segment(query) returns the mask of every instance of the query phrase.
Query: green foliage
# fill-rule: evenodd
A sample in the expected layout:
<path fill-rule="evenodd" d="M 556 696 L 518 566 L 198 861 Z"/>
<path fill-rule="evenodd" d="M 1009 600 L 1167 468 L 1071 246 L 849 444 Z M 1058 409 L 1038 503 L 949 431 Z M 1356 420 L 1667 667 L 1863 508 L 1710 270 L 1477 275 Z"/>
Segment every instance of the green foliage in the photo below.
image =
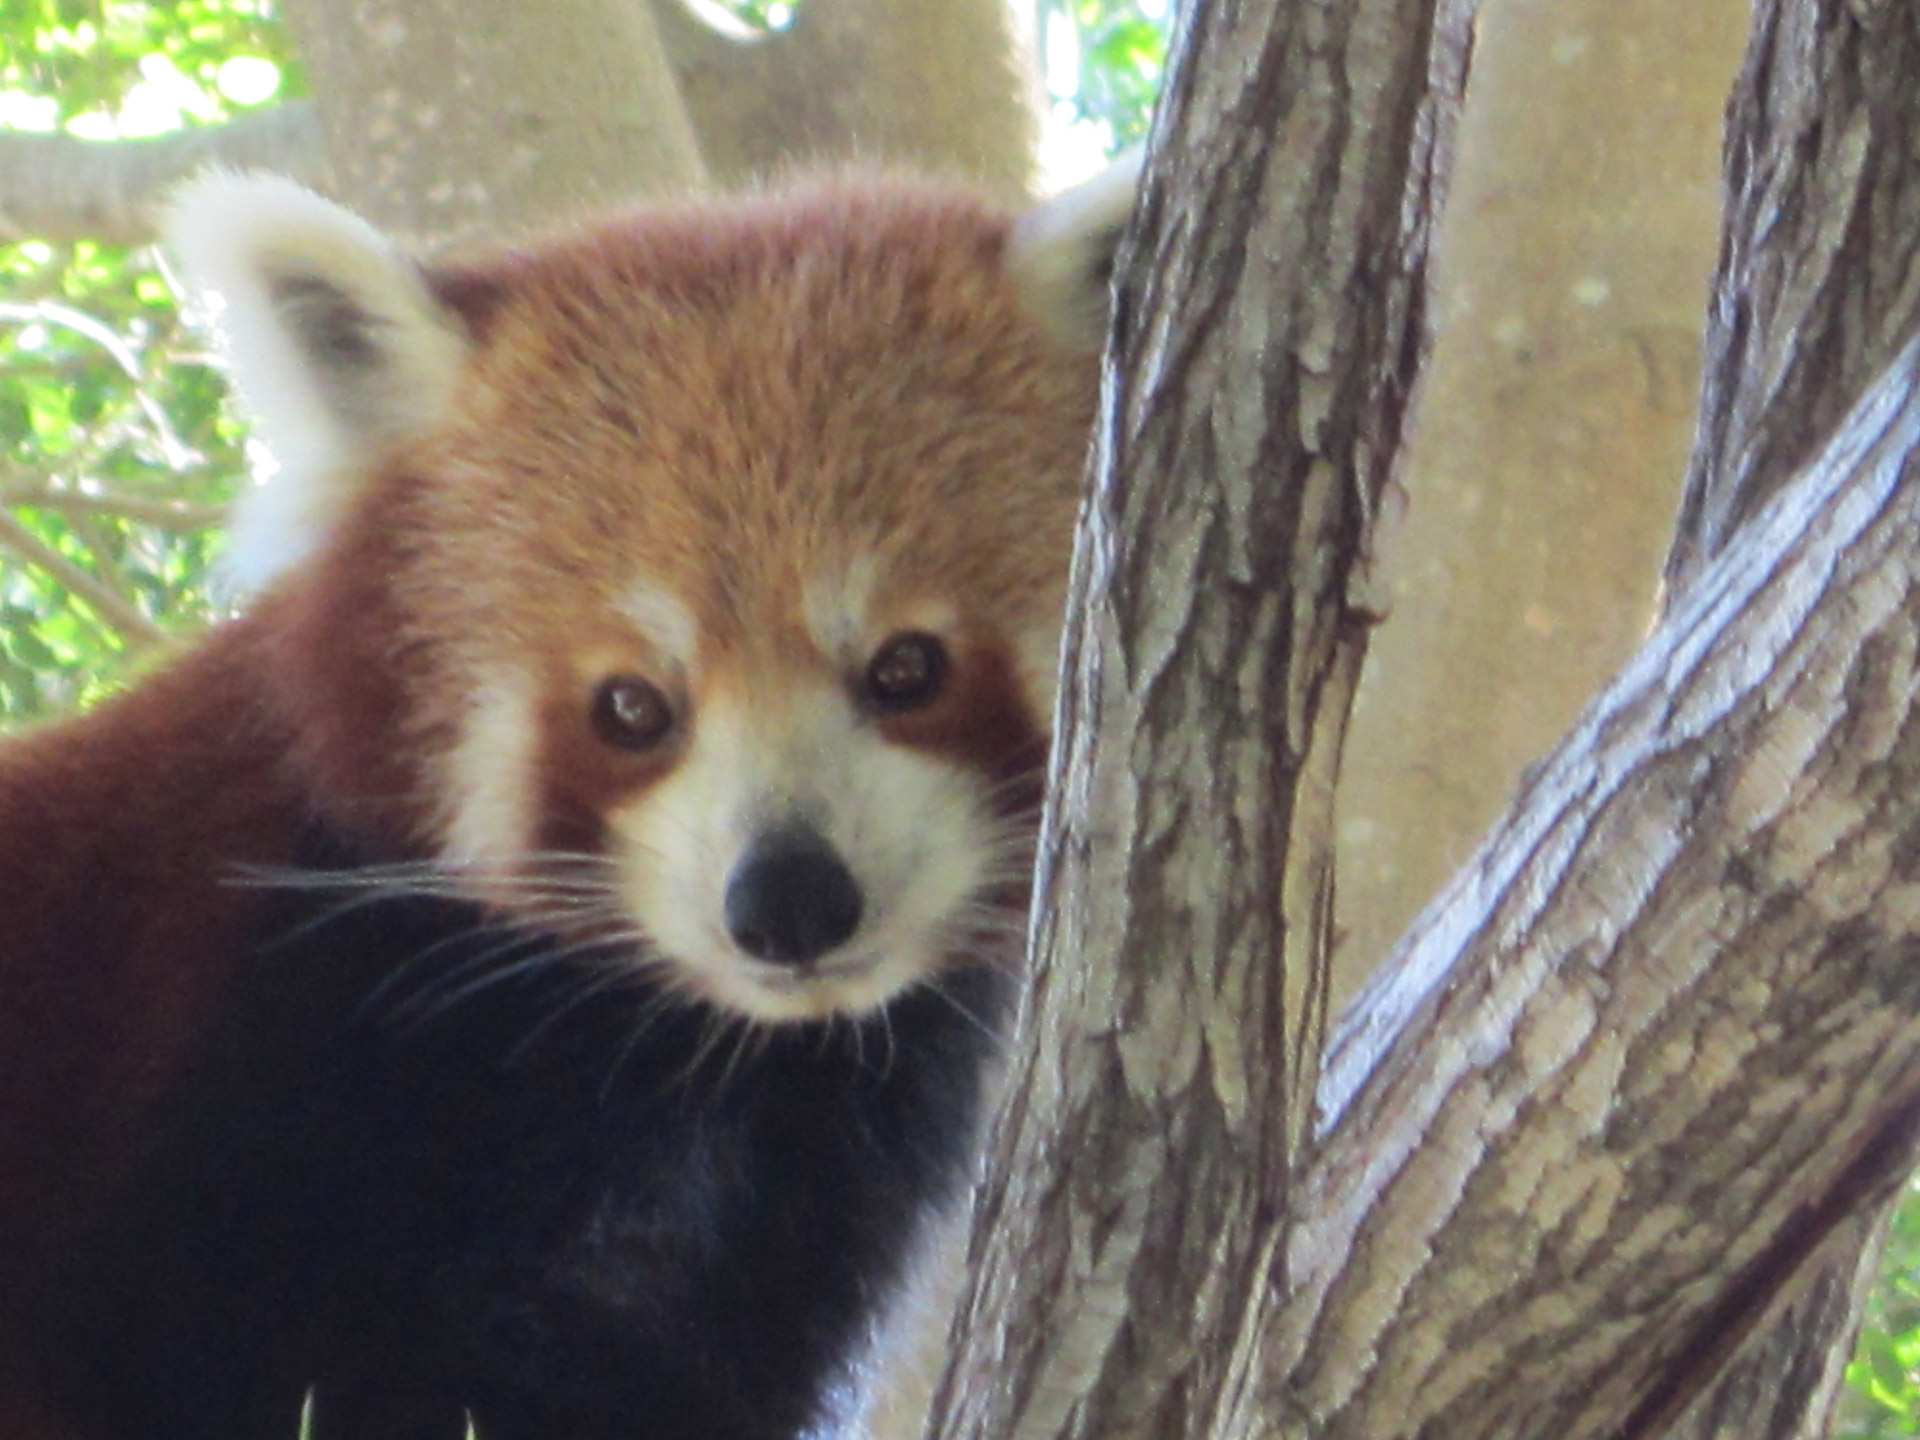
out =
<path fill-rule="evenodd" d="M 1049 8 L 1067 22 L 1077 37 L 1079 53 L 1079 87 L 1066 98 L 1079 119 L 1106 126 L 1110 133 L 1109 148 L 1116 150 L 1143 138 L 1160 88 L 1167 47 L 1166 4 L 1142 4 L 1135 0 L 1055 0 Z"/>
<path fill-rule="evenodd" d="M 268 0 L 180 0 L 176 3 L 131 3 L 127 0 L 11 0 L 0 33 L 0 124 L 10 128 L 59 129 L 99 138 L 155 133 L 191 121 L 211 122 L 224 118 L 241 99 L 268 99 L 263 64 L 277 73 L 286 70 L 288 46 Z"/>
<path fill-rule="evenodd" d="M 207 579 L 216 542 L 211 526 L 246 467 L 243 430 L 225 407 L 224 386 L 179 318 L 174 290 L 153 249 L 27 242 L 0 247 L 0 726 L 87 700 L 115 683 L 130 656 L 204 616 L 214 605 Z M 20 0 L 0 29 L 0 127 L 102 138 L 147 134 L 229 116 L 239 99 L 266 99 L 285 83 L 285 43 L 263 0 L 190 0 L 164 5 L 95 0 Z"/>
<path fill-rule="evenodd" d="M 1877 1286 L 1870 1296 L 1854 1356 L 1846 1371 L 1850 1389 L 1834 1434 L 1836 1440 L 1902 1440 L 1920 1433 L 1920 1187 L 1910 1187 L 1890 1229 Z"/>
<path fill-rule="evenodd" d="M 91 697 L 121 671 L 123 658 L 210 608 L 207 578 L 214 542 L 210 526 L 244 465 L 242 432 L 223 406 L 224 385 L 200 360 L 198 341 L 183 329 L 170 291 L 149 253 L 132 254 L 84 243 L 63 247 L 23 243 L 0 253 L 0 423 L 0 546 L 0 719 L 12 720 Z"/>

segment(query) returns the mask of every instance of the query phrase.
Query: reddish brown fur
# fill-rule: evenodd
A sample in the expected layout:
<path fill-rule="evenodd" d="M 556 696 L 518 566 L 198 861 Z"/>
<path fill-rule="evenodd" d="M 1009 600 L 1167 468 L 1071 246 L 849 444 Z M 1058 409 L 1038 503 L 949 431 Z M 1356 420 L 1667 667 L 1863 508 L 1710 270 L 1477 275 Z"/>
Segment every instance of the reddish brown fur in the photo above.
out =
<path fill-rule="evenodd" d="M 979 647 L 1009 653 L 1015 628 L 1052 620 L 1064 581 L 1064 559 L 1095 390 L 1092 364 L 1063 358 L 1022 310 L 998 265 L 1008 228 L 1003 217 L 942 192 L 837 192 L 769 203 L 769 216 L 700 209 L 597 231 L 513 267 L 511 294 L 494 299 L 464 421 L 415 460 L 424 474 L 460 473 L 460 484 L 422 484 L 402 523 L 448 538 L 405 577 L 404 605 L 427 626 L 422 649 L 460 649 L 423 673 L 420 713 L 457 718 L 478 663 L 509 659 L 551 675 L 555 637 L 628 653 L 630 669 L 663 680 L 638 634 L 612 632 L 606 619 L 639 556 L 649 581 L 693 609 L 707 684 L 807 665 L 815 647 L 803 624 L 802 585 L 858 558 L 877 562 L 872 608 L 883 617 L 927 596 L 991 597 L 992 612 L 966 616 Z M 588 695 L 576 690 L 561 708 L 583 722 Z M 927 337 L 912 354 L 899 354 L 901 332 Z"/>
<path fill-rule="evenodd" d="M 11 741 L 0 752 L 0 952 L 0 1246 L 0 1263 L 24 1239 L 80 1221 L 137 1150 L 143 1113 L 170 1076 L 225 977 L 210 961 L 235 955 L 238 924 L 252 894 L 230 883 L 236 864 L 285 862 L 305 787 L 289 759 L 290 731 L 262 690 L 264 614 L 220 628 L 192 653 L 84 718 Z"/>
<path fill-rule="evenodd" d="M 1006 219 L 940 192 L 854 186 L 765 202 L 750 213 L 700 207 L 591 230 L 557 247 L 444 276 L 441 293 L 474 300 L 478 350 L 455 422 L 394 457 L 322 552 L 250 613 L 96 712 L 0 746 L 0 1267 L 73 1229 L 110 1201 L 142 1144 L 142 1124 L 218 1004 L 255 891 L 231 882 L 237 867 L 283 865 L 308 814 L 321 813 L 378 855 L 422 854 L 443 822 L 436 765 L 463 720 L 476 676 L 503 662 L 543 679 L 544 757 L 561 839 L 592 823 L 591 811 L 645 786 L 672 757 L 614 755 L 588 738 L 589 655 L 675 685 L 642 636 L 611 618 L 636 572 L 693 611 L 709 691 L 787 667 L 851 682 L 806 634 L 802 588 L 859 558 L 874 562 L 872 612 L 883 621 L 931 596 L 991 597 L 992 607 L 968 614 L 951 697 L 928 711 L 883 722 L 900 741 L 1002 773 L 1036 767 L 1042 728 L 1015 679 L 1015 633 L 1058 609 L 1077 478 L 1095 396 L 1092 364 L 1062 355 L 1024 314 L 1001 268 Z M 0 1312 L 0 1422 L 10 1440 L 72 1440 L 5 1363 L 5 1314 Z"/>

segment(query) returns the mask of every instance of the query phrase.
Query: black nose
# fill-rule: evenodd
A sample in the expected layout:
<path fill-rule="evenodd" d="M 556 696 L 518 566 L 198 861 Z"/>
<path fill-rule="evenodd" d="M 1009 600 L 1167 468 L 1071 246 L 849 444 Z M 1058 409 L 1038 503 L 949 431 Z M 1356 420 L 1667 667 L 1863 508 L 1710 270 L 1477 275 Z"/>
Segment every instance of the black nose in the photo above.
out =
<path fill-rule="evenodd" d="M 848 939 L 859 925 L 863 900 L 854 876 L 823 837 L 809 828 L 776 831 L 753 842 L 737 863 L 726 887 L 723 915 L 730 935 L 745 953 L 766 961 L 792 965 L 809 963 Z"/>

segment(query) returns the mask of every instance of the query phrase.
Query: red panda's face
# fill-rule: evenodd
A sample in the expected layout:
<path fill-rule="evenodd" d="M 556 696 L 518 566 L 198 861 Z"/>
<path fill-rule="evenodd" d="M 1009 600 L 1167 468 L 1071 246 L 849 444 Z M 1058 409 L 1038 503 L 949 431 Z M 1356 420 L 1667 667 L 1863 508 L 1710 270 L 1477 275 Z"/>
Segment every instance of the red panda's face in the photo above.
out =
<path fill-rule="evenodd" d="M 1006 222 L 935 191 L 843 188 L 745 207 L 634 221 L 440 278 L 424 322 L 329 300 L 303 347 L 346 357 L 350 373 L 387 355 L 425 354 L 419 416 L 402 415 L 344 494 L 305 503 L 335 513 L 282 588 L 309 587 L 311 615 L 377 588 L 394 630 L 367 665 L 394 667 L 384 741 L 409 753 L 419 836 L 465 891 L 521 923 L 571 938 L 625 937 L 642 969 L 671 988 L 757 1021 L 866 1013 L 959 956 L 1015 955 L 1044 755 L 1070 535 L 1094 400 L 1094 359 L 1036 318 Z M 364 374 L 324 375 L 313 387 L 378 407 Z M 436 348 L 458 328 L 458 365 L 446 371 Z"/>
<path fill-rule="evenodd" d="M 834 637 L 790 637 L 790 648 L 705 666 L 698 647 L 646 644 L 588 654 L 538 670 L 499 669 L 479 693 L 450 752 L 445 854 L 490 899 L 566 930 L 569 916 L 629 930 L 664 982 L 746 1015 L 773 1020 L 865 1011 L 956 954 L 1005 946 L 1026 867 L 1043 749 L 1033 699 L 1010 680 L 998 642 L 984 644 L 925 610 L 920 622 L 853 651 Z M 647 596 L 646 619 L 672 629 L 678 621 L 671 604 Z M 942 730 L 949 725 L 982 732 L 962 750 Z"/>
<path fill-rule="evenodd" d="M 912 606 L 900 620 L 797 635 L 733 656 L 708 654 L 677 599 L 640 589 L 632 640 L 482 665 L 445 754 L 442 855 L 483 899 L 553 930 L 626 931 L 665 983 L 749 1016 L 776 1020 L 867 1010 L 956 954 L 1006 946 L 1026 872 L 1044 748 L 1039 697 L 1017 681 L 1002 638 L 964 627 L 949 606 Z"/>

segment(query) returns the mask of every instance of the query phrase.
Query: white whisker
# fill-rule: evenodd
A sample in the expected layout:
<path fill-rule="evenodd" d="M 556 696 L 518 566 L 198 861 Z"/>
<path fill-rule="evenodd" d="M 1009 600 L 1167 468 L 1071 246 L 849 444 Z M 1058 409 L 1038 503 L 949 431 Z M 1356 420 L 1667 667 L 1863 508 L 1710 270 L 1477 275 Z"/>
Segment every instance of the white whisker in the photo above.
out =
<path fill-rule="evenodd" d="M 946 986 L 937 982 L 928 987 L 930 991 L 970 1024 L 984 1037 L 991 1042 L 997 1052 L 1004 1043 L 1006 1038 L 998 1027 L 992 1025 L 966 1005 Z"/>

